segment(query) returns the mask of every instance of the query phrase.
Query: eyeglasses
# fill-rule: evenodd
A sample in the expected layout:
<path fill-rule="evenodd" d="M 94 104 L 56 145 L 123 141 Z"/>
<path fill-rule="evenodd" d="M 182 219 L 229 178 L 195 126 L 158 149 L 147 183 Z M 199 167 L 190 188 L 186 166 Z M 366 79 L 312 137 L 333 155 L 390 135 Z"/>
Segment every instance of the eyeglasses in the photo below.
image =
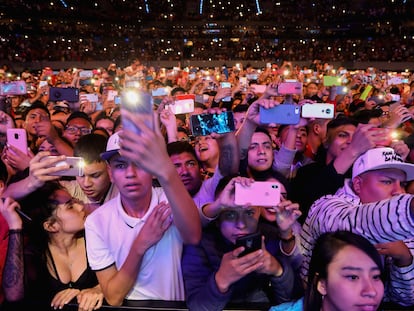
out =
<path fill-rule="evenodd" d="M 70 126 L 65 128 L 65 131 L 70 134 L 74 134 L 78 132 L 78 131 L 83 135 L 91 134 L 92 130 L 91 128 L 87 128 L 83 127 L 82 128 L 74 126 Z"/>

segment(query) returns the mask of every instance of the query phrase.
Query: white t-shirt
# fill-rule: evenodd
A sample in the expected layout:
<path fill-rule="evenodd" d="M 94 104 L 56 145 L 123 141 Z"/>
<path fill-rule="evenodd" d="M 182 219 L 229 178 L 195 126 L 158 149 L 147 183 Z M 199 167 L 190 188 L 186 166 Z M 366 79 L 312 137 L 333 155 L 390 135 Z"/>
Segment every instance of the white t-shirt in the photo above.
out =
<path fill-rule="evenodd" d="M 129 216 L 122 207 L 119 195 L 96 210 L 86 218 L 85 229 L 88 260 L 92 270 L 102 270 L 114 264 L 118 270 L 122 266 L 130 251 L 132 245 L 142 227 L 156 205 L 162 201 L 168 201 L 162 188 L 153 188 L 150 207 L 142 219 Z M 185 300 L 184 289 L 181 267 L 181 258 L 183 242 L 178 229 L 172 224 L 157 244 L 148 249 L 142 260 L 141 267 L 134 286 L 124 299 L 137 300 Z"/>

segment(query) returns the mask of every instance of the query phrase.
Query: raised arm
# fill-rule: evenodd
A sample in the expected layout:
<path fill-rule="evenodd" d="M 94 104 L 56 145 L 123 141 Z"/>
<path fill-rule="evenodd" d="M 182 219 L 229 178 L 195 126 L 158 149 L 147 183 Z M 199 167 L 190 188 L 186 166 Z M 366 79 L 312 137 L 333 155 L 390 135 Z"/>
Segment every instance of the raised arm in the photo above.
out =
<path fill-rule="evenodd" d="M 135 115 L 126 111 L 122 111 L 122 118 L 128 119 L 141 129 L 141 133 L 137 134 L 128 130 L 124 130 L 120 135 L 121 139 L 121 149 L 120 153 L 133 161 L 142 168 L 156 177 L 162 186 L 170 204 L 175 224 L 180 233 L 184 243 L 197 244 L 201 237 L 201 226 L 200 219 L 196 205 L 182 182 L 176 170 L 167 153 L 165 141 L 157 123 L 154 130 L 147 127 L 143 115 Z"/>
<path fill-rule="evenodd" d="M 0 211 L 7 222 L 9 227 L 9 232 L 7 253 L 4 267 L 4 271 L 2 284 L 5 296 L 8 301 L 13 302 L 18 301 L 24 298 L 24 275 L 25 271 L 24 266 L 23 237 L 22 227 L 23 227 L 22 221 L 15 208 L 20 208 L 17 202 L 13 201 L 10 197 L 5 199 L 0 200 Z"/>

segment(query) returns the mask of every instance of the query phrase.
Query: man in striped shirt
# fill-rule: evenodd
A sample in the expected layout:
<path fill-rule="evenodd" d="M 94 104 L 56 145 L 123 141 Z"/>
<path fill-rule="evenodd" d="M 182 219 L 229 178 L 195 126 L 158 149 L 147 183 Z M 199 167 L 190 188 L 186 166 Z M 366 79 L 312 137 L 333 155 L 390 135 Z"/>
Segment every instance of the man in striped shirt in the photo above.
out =
<path fill-rule="evenodd" d="M 405 182 L 414 179 L 414 164 L 406 163 L 392 148 L 380 147 L 369 150 L 363 154 L 354 162 L 351 180 L 346 180 L 344 186 L 337 191 L 335 195 L 327 195 L 315 201 L 310 210 L 302 229 L 301 238 L 301 244 L 304 255 L 301 273 L 304 280 L 306 280 L 312 249 L 317 237 L 325 232 L 340 230 L 348 230 L 361 235 L 370 240 L 384 257 L 389 271 L 384 300 L 407 306 L 414 305 L 414 264 L 413 260 L 414 248 L 414 203 L 412 194 L 406 194 L 403 186 Z"/>

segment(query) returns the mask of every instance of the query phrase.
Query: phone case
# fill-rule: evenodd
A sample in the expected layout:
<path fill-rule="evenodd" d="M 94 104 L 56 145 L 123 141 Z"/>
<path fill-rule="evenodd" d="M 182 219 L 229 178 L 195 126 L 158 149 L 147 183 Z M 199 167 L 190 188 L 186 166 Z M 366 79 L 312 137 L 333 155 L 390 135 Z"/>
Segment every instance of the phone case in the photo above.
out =
<path fill-rule="evenodd" d="M 29 153 L 28 152 L 27 134 L 25 129 L 17 128 L 11 128 L 7 129 L 7 142 L 8 144 L 13 146 L 21 151 L 25 154 Z"/>
<path fill-rule="evenodd" d="M 129 88 L 126 88 L 121 94 L 121 109 L 129 111 L 135 114 L 146 115 L 147 117 L 145 121 L 146 124 L 149 128 L 154 129 L 153 118 L 153 106 L 154 104 L 153 99 L 150 93 Z M 127 118 L 122 118 L 122 125 L 124 129 L 130 130 L 135 132 L 139 134 L 142 131 L 133 123 L 131 123 Z"/>
<path fill-rule="evenodd" d="M 238 183 L 235 184 L 235 203 L 238 205 L 244 205 L 248 204 L 256 206 L 264 206 L 266 207 L 271 206 L 275 206 L 280 203 L 280 187 L 279 183 L 271 181 L 273 182 L 256 182 L 252 183 L 248 188 Z"/>
<path fill-rule="evenodd" d="M 69 102 L 78 102 L 79 100 L 79 89 L 77 88 L 70 87 L 66 88 L 56 87 L 51 87 L 49 90 L 49 100 L 52 101 L 61 101 L 65 100 Z"/>
<path fill-rule="evenodd" d="M 67 160 L 56 163 L 55 167 L 66 165 L 64 164 L 69 164 L 70 168 L 66 170 L 59 171 L 51 174 L 49 175 L 56 176 L 83 176 L 84 161 L 83 158 L 79 157 L 66 157 L 66 159 Z M 46 158 L 56 158 L 56 156 L 49 156 Z"/>
<path fill-rule="evenodd" d="M 13 81 L 9 82 L 6 82 L 0 83 L 0 95 L 2 96 L 15 95 L 23 95 L 27 94 L 27 86 L 25 81 Z"/>
<path fill-rule="evenodd" d="M 297 94 L 301 95 L 303 91 L 303 84 L 300 82 L 283 82 L 278 85 L 278 89 L 277 90 L 279 95 L 290 95 Z"/>
<path fill-rule="evenodd" d="M 334 118 L 334 106 L 333 104 L 321 103 L 316 103 L 312 104 L 308 103 L 302 106 L 301 110 L 301 114 L 303 118 L 319 118 L 330 119 Z"/>
<path fill-rule="evenodd" d="M 324 76 L 323 78 L 323 82 L 324 86 L 341 86 L 342 84 L 341 78 L 334 76 Z"/>
<path fill-rule="evenodd" d="M 300 106 L 293 104 L 281 104 L 269 109 L 261 107 L 259 112 L 260 116 L 260 122 L 264 124 L 268 124 L 272 123 L 279 124 L 298 124 L 300 120 Z"/>
<path fill-rule="evenodd" d="M 183 114 L 193 112 L 194 110 L 195 95 L 193 94 L 189 94 L 187 95 L 177 95 L 175 98 L 174 104 L 170 106 L 174 114 Z"/>
<path fill-rule="evenodd" d="M 258 250 L 261 249 L 261 245 L 262 243 L 261 239 L 261 235 L 260 231 L 255 233 L 251 234 L 241 237 L 237 239 L 235 244 L 236 248 L 243 246 L 245 249 L 241 254 L 240 252 L 239 257 L 242 257 L 248 254 Z"/>
<path fill-rule="evenodd" d="M 214 133 L 222 134 L 231 132 L 235 130 L 233 111 L 227 111 L 220 114 L 201 114 L 191 115 L 190 120 L 190 125 L 193 136 L 205 136 Z"/>

